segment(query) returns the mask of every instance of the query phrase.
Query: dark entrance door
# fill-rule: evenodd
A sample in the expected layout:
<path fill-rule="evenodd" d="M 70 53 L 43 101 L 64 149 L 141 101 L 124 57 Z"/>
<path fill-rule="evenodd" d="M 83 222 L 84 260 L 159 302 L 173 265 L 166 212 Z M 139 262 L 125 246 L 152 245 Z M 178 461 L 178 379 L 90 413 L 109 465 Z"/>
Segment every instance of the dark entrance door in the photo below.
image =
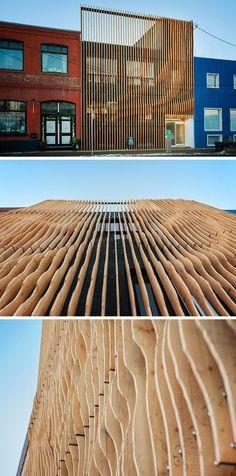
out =
<path fill-rule="evenodd" d="M 54 146 L 60 147 L 67 146 L 71 145 L 75 136 L 75 106 L 73 103 L 50 101 L 41 104 L 41 121 L 42 141 L 46 143 L 48 147 L 49 146 Z"/>

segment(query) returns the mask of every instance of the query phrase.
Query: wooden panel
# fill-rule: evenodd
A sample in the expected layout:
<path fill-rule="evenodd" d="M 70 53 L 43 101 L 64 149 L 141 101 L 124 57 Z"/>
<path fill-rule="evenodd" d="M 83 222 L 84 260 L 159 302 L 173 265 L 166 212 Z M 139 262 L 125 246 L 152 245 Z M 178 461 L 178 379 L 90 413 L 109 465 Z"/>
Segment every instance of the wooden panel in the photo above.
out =
<path fill-rule="evenodd" d="M 82 146 L 84 150 L 119 150 L 129 148 L 127 138 L 134 137 L 134 149 L 163 149 L 165 145 L 165 119 L 167 115 L 173 117 L 193 117 L 194 111 L 193 76 L 193 22 L 175 20 L 156 16 L 142 15 L 81 6 L 82 63 Z"/>
<path fill-rule="evenodd" d="M 38 386 L 28 432 L 28 448 L 22 476 L 124 475 L 161 476 L 236 476 L 235 419 L 232 403 L 235 397 L 232 380 L 233 351 L 236 347 L 236 337 L 228 321 L 129 320 L 88 320 L 56 320 L 54 326 L 47 320 L 43 321 L 43 329 Z M 228 357 L 228 348 L 232 349 Z"/>
<path fill-rule="evenodd" d="M 0 316 L 25 315 L 76 316 L 163 315 L 218 315 L 222 316 L 236 315 L 236 255 L 236 223 L 234 215 L 196 202 L 177 200 L 134 200 L 120 203 L 81 201 L 46 201 L 28 208 L 4 213 L 0 218 Z"/>

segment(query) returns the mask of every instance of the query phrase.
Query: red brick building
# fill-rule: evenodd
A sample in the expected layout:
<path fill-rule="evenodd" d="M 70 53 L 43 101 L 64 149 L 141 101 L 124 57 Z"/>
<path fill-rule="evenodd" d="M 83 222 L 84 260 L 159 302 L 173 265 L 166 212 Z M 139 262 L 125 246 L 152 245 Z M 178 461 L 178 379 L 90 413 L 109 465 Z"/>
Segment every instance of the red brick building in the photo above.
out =
<path fill-rule="evenodd" d="M 5 151 L 36 150 L 41 147 L 62 148 L 69 147 L 81 139 L 80 107 L 81 79 L 81 55 L 80 32 L 2 22 L 0 22 L 0 150 Z"/>

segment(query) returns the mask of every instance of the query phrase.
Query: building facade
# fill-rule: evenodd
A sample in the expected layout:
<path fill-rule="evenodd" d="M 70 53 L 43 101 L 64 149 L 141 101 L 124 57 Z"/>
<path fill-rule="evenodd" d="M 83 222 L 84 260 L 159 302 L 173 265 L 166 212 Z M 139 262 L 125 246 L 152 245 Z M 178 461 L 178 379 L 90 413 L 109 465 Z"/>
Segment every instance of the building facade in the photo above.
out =
<path fill-rule="evenodd" d="M 236 460 L 235 442 L 236 438 L 235 416 L 236 400 L 235 384 L 236 334 L 235 320 L 199 320 L 97 320 L 44 320 L 43 324 L 38 382 L 28 433 L 17 476 L 131 476 L 183 476 L 235 476 Z"/>
<path fill-rule="evenodd" d="M 183 21 L 148 15 L 142 15 L 83 6 L 81 11 L 82 63 L 82 141 L 84 150 L 160 149 L 165 148 L 165 130 L 169 129 L 173 146 L 193 146 L 194 137 L 193 126 L 194 104 L 193 77 L 193 22 Z"/>
<path fill-rule="evenodd" d="M 236 315 L 235 292 L 235 256 L 236 224 L 234 215 L 196 202 L 181 200 L 154 200 L 133 200 L 115 203 L 94 201 L 46 201 L 30 207 L 0 214 L 0 238 L 2 250 L 0 262 L 0 316 L 137 316 L 189 316 Z"/>
<path fill-rule="evenodd" d="M 0 145 L 2 151 L 36 150 L 40 147 L 67 147 L 73 144 L 75 140 L 81 138 L 81 106 L 80 102 L 81 86 L 80 78 L 81 66 L 81 55 L 80 36 L 79 32 L 0 22 Z"/>
<path fill-rule="evenodd" d="M 236 61 L 195 57 L 194 62 L 195 78 L 194 85 L 195 107 L 195 148 L 201 148 L 214 147 L 216 141 L 219 142 L 229 140 L 236 142 Z"/>

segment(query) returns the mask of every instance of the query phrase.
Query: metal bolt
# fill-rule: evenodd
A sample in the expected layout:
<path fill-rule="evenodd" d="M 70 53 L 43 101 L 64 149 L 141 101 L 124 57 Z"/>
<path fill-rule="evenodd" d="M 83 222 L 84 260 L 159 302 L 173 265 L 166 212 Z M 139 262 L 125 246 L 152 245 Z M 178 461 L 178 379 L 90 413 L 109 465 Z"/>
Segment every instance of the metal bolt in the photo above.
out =
<path fill-rule="evenodd" d="M 167 464 L 166 469 L 169 473 L 170 469 L 170 466 L 168 465 Z"/>
<path fill-rule="evenodd" d="M 230 444 L 230 448 L 235 449 L 236 447 L 236 442 L 231 442 Z"/>
<path fill-rule="evenodd" d="M 222 396 L 225 398 L 227 398 L 227 394 L 225 390 L 222 392 Z"/>
<path fill-rule="evenodd" d="M 179 448 L 178 452 L 182 457 L 182 450 L 183 449 Z"/>
<path fill-rule="evenodd" d="M 219 465 L 219 461 L 215 460 L 214 463 L 215 466 L 218 466 Z"/>
<path fill-rule="evenodd" d="M 210 411 L 208 411 L 207 414 L 209 417 L 211 415 Z"/>
<path fill-rule="evenodd" d="M 193 428 L 192 432 L 192 436 L 196 437 L 196 432 Z"/>

